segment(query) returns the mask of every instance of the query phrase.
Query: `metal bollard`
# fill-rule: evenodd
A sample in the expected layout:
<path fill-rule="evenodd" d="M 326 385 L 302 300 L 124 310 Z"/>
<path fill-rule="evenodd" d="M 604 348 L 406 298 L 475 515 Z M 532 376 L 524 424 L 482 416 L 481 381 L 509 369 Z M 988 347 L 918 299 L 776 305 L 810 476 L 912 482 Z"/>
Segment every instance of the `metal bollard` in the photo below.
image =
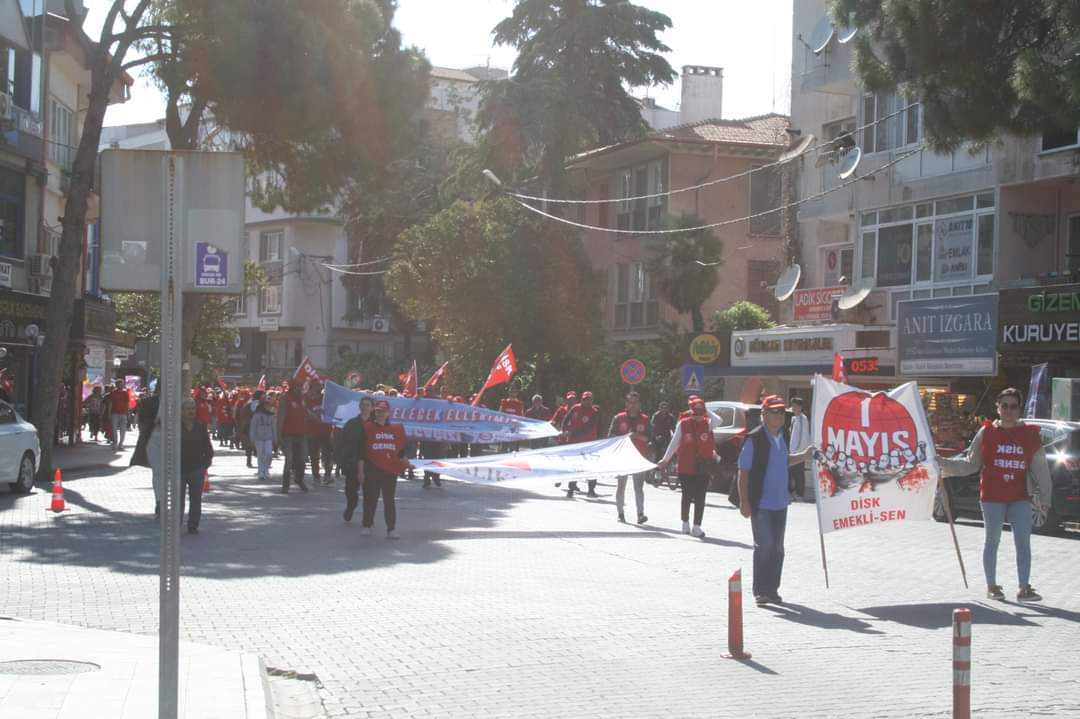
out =
<path fill-rule="evenodd" d="M 953 616 L 953 719 L 970 719 L 971 715 L 970 687 L 971 679 L 971 609 L 954 609 Z"/>
<path fill-rule="evenodd" d="M 742 603 L 742 581 L 740 568 L 729 579 L 728 633 L 728 647 L 729 653 L 724 657 L 739 660 L 751 658 L 751 653 L 744 651 L 743 638 Z"/>

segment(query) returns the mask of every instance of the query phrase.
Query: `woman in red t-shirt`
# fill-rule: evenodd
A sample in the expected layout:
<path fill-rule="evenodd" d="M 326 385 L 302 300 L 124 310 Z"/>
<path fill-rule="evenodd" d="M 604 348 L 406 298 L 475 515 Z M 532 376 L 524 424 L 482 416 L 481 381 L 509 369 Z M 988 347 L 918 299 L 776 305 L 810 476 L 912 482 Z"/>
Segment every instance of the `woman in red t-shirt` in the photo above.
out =
<path fill-rule="evenodd" d="M 362 534 L 370 536 L 379 495 L 382 494 L 388 539 L 397 539 L 395 491 L 398 476 L 407 469 L 413 469 L 412 465 L 404 459 L 406 445 L 404 429 L 401 425 L 389 424 L 390 405 L 387 400 L 378 400 L 374 405 L 372 421 L 365 424 L 365 465 L 363 487 L 363 521 Z"/>
<path fill-rule="evenodd" d="M 1023 399 L 1021 392 L 1013 387 L 999 393 L 996 401 L 999 420 L 985 423 L 973 439 L 966 453 L 958 458 L 938 458 L 943 477 L 980 473 L 980 494 L 985 534 L 983 559 L 988 598 L 1001 600 L 1005 598 L 1002 587 L 996 583 L 996 563 L 998 546 L 1003 525 L 1007 520 L 1011 527 L 1015 545 L 1019 586 L 1017 601 L 1039 601 L 1043 598 L 1029 584 L 1031 560 L 1030 538 L 1032 527 L 1032 504 L 1048 507 L 1051 500 L 1051 483 L 1050 474 L 1038 427 L 1020 422 Z M 1032 496 L 1028 487 L 1036 490 Z"/>

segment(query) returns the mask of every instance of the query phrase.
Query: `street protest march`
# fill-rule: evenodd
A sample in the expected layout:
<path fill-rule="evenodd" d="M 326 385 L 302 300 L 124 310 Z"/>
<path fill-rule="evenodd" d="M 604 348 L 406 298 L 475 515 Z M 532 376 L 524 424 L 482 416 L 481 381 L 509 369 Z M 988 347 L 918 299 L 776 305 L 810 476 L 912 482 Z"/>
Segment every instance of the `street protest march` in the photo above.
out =
<path fill-rule="evenodd" d="M 934 444 L 916 383 L 908 382 L 888 392 L 871 393 L 817 375 L 814 382 L 813 403 L 813 443 L 817 450 L 815 471 L 818 514 L 822 533 L 883 522 L 930 519 L 938 481 Z"/>
<path fill-rule="evenodd" d="M 406 439 L 478 444 L 526 441 L 557 436 L 560 432 L 547 421 L 533 419 L 439 399 L 380 397 L 390 403 L 390 422 L 404 426 Z M 359 413 L 359 399 L 365 395 L 328 380 L 324 386 L 322 410 L 323 421 L 339 428 Z"/>
<path fill-rule="evenodd" d="M 656 466 L 642 456 L 628 434 L 590 442 L 562 445 L 512 453 L 457 459 L 416 460 L 412 463 L 419 469 L 435 472 L 447 477 L 471 483 L 511 485 L 528 485 L 544 479 L 551 480 L 573 481 L 634 474 L 653 470 Z"/>

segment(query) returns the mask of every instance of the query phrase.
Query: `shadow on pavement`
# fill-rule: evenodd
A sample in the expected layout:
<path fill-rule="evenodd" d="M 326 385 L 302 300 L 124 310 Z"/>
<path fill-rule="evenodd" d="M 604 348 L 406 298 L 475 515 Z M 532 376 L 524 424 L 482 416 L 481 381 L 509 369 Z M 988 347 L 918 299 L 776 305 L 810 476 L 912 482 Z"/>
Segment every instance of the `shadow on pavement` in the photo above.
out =
<path fill-rule="evenodd" d="M 885 634 L 875 628 L 867 621 L 861 618 L 817 610 L 801 605 L 786 602 L 782 605 L 764 605 L 767 609 L 771 610 L 780 618 L 797 623 L 824 629 L 837 629 L 846 630 L 862 634 Z"/>
<path fill-rule="evenodd" d="M 361 508 L 349 524 L 342 520 L 345 499 L 341 480 L 332 487 L 313 487 L 307 495 L 294 487 L 288 496 L 280 493 L 280 482 L 256 483 L 252 476 L 210 476 L 214 489 L 204 496 L 199 535 L 181 535 L 182 575 L 221 579 L 266 576 L 310 576 L 360 570 L 404 563 L 428 564 L 450 557 L 453 549 L 433 539 L 476 538 L 513 538 L 516 533 L 471 531 L 494 527 L 500 517 L 522 500 L 542 501 L 546 498 L 506 487 L 493 492 L 458 483 L 443 497 L 422 489 L 419 482 L 399 481 L 397 492 L 398 530 L 403 539 L 387 542 L 381 501 L 377 511 L 373 536 L 360 536 Z M 144 486 L 126 488 L 122 506 L 146 507 L 144 512 L 117 511 L 88 500 L 85 491 L 65 488 L 68 507 L 86 511 L 45 515 L 45 520 L 19 526 L 3 522 L 4 513 L 26 511 L 25 503 L 49 503 L 49 492 L 40 488 L 26 496 L 0 493 L 0 543 L 5 551 L 25 555 L 18 561 L 104 568 L 132 574 L 157 575 L 159 568 L 159 524 L 153 515 L 154 498 L 147 470 Z"/>
<path fill-rule="evenodd" d="M 1003 603 L 999 605 L 986 605 L 975 603 L 927 603 L 923 604 L 891 605 L 855 609 L 877 619 L 924 629 L 939 629 L 951 626 L 953 609 L 968 608 L 972 611 L 972 623 L 977 624 L 987 624 L 1013 626 L 1038 626 L 1023 616 L 1011 612 L 1010 608 L 1020 606 Z M 1073 621 L 1080 620 L 1076 613 L 1066 612 L 1073 615 Z"/>

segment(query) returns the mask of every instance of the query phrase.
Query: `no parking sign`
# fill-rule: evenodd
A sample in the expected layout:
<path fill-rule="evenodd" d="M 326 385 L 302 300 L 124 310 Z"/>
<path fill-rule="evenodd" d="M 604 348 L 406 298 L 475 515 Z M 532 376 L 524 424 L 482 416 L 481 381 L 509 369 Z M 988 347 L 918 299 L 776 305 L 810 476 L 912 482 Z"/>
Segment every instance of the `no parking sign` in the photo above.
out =
<path fill-rule="evenodd" d="M 638 384 L 644 380 L 646 376 L 646 368 L 643 362 L 637 359 L 628 359 L 622 365 L 620 371 L 621 378 L 626 384 L 633 385 Z"/>

